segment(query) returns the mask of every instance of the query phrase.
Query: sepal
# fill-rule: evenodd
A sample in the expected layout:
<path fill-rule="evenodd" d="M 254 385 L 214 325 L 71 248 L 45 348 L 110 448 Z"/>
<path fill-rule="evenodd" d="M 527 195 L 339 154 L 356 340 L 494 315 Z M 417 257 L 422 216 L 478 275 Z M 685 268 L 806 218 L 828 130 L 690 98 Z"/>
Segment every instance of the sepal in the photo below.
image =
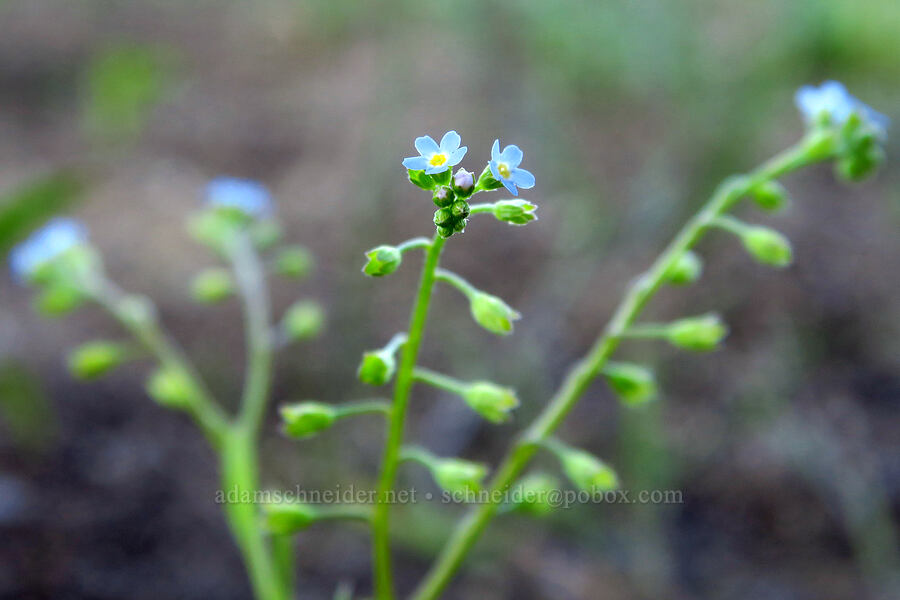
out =
<path fill-rule="evenodd" d="M 726 336 L 729 330 L 718 315 L 710 313 L 705 315 L 680 319 L 669 324 L 666 331 L 666 339 L 673 345 L 680 348 L 696 351 L 710 351 L 715 349 Z"/>
<path fill-rule="evenodd" d="M 327 404 L 316 402 L 303 402 L 282 406 L 279 410 L 282 419 L 284 432 L 289 436 L 300 439 L 310 437 L 331 427 L 338 418 L 338 412 L 336 408 Z"/>
<path fill-rule="evenodd" d="M 287 309 L 282 321 L 282 329 L 289 340 L 294 341 L 299 341 L 313 338 L 319 335 L 324 326 L 325 318 L 324 311 L 317 302 L 307 300 L 297 302 Z"/>
<path fill-rule="evenodd" d="M 477 381 L 467 385 L 463 393 L 463 398 L 469 406 L 487 420 L 493 423 L 502 423 L 510 419 L 511 411 L 519 406 L 519 401 L 513 388 L 503 387 L 487 381 Z"/>

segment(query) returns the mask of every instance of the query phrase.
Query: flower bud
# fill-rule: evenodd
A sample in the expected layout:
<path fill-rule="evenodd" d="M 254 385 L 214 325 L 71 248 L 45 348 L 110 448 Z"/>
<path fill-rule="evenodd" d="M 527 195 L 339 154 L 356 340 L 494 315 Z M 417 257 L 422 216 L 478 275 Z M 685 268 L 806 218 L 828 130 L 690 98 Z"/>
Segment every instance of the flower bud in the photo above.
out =
<path fill-rule="evenodd" d="M 41 314 L 50 317 L 57 317 L 66 315 L 81 306 L 85 302 L 85 297 L 77 288 L 64 284 L 56 284 L 48 287 L 40 292 L 36 298 L 35 307 Z"/>
<path fill-rule="evenodd" d="M 193 384 L 187 375 L 178 370 L 162 367 L 153 373 L 147 382 L 146 387 L 147 392 L 156 402 L 165 407 L 178 410 L 184 410 L 190 406 L 196 394 Z"/>
<path fill-rule="evenodd" d="M 107 373 L 122 363 L 126 357 L 126 352 L 122 345 L 106 341 L 94 341 L 82 345 L 69 354 L 68 361 L 68 368 L 74 377 L 85 380 L 95 379 Z"/>
<path fill-rule="evenodd" d="M 537 220 L 537 216 L 533 213 L 537 210 L 537 206 L 525 200 L 517 199 L 499 201 L 493 205 L 493 214 L 498 220 L 515 225 L 525 225 L 532 221 Z"/>
<path fill-rule="evenodd" d="M 448 238 L 452 236 L 455 231 L 453 227 L 437 226 L 436 229 L 437 233 L 443 238 Z"/>
<path fill-rule="evenodd" d="M 325 319 L 324 312 L 318 303 L 311 301 L 299 301 L 290 307 L 285 314 L 282 323 L 283 330 L 291 341 L 298 341 L 312 338 L 318 335 L 323 328 Z"/>
<path fill-rule="evenodd" d="M 460 459 L 450 458 L 452 459 L 436 459 L 431 466 L 432 475 L 439 486 L 446 491 L 452 494 L 473 494 L 478 492 L 487 473 L 485 465 Z"/>
<path fill-rule="evenodd" d="M 652 371 L 640 365 L 629 363 L 610 363 L 604 368 L 603 373 L 610 385 L 619 397 L 623 403 L 630 405 L 638 405 L 654 400 L 658 392 L 656 382 Z"/>
<path fill-rule="evenodd" d="M 295 438 L 302 438 L 309 437 L 331 427 L 337 418 L 337 411 L 332 405 L 315 402 L 304 402 L 280 407 L 280 412 L 285 433 Z"/>
<path fill-rule="evenodd" d="M 383 245 L 375 248 L 365 253 L 368 260 L 362 271 L 367 275 L 377 277 L 390 274 L 397 270 L 402 261 L 402 254 L 399 249 L 393 246 Z"/>
<path fill-rule="evenodd" d="M 276 268 L 279 273 L 284 276 L 296 279 L 301 279 L 307 277 L 311 272 L 315 262 L 314 258 L 309 250 L 301 246 L 289 246 L 282 249 L 279 253 L 276 259 Z"/>
<path fill-rule="evenodd" d="M 727 328 L 718 315 L 711 314 L 681 319 L 673 322 L 668 326 L 666 338 L 672 345 L 689 350 L 700 351 L 710 351 L 716 348 L 727 334 Z"/>
<path fill-rule="evenodd" d="M 457 221 L 465 218 L 469 216 L 470 210 L 469 204 L 463 200 L 457 200 L 451 205 L 450 209 L 453 216 Z"/>
<path fill-rule="evenodd" d="M 464 400 L 470 407 L 492 423 L 502 423 L 510 418 L 510 412 L 519 406 L 519 402 L 513 389 L 499 386 L 493 383 L 485 381 L 472 382 L 467 386 L 463 395 Z"/>
<path fill-rule="evenodd" d="M 227 215 L 217 211 L 205 211 L 193 217 L 189 223 L 189 230 L 192 236 L 199 242 L 217 251 L 222 251 L 240 229 L 240 225 Z"/>
<path fill-rule="evenodd" d="M 360 381 L 369 385 L 378 386 L 388 383 L 392 378 L 396 369 L 396 362 L 392 352 L 383 349 L 381 350 L 365 352 L 362 360 L 358 368 L 357 376 Z"/>
<path fill-rule="evenodd" d="M 435 181 L 431 176 L 424 173 L 424 170 L 408 170 L 408 177 L 411 183 L 425 190 L 432 190 L 435 186 Z"/>
<path fill-rule="evenodd" d="M 481 174 L 478 179 L 475 186 L 475 191 L 489 191 L 498 189 L 504 185 L 501 182 L 494 178 L 490 170 L 490 165 L 488 165 Z"/>
<path fill-rule="evenodd" d="M 474 173 L 468 171 L 463 168 L 459 168 L 453 176 L 452 186 L 458 197 L 465 198 L 471 195 L 475 189 Z"/>
<path fill-rule="evenodd" d="M 471 299 L 470 306 L 471 313 L 476 322 L 489 331 L 501 335 L 510 334 L 513 330 L 513 322 L 521 317 L 519 313 L 507 305 L 502 299 L 483 292 L 476 292 Z"/>
<path fill-rule="evenodd" d="M 792 251 L 790 243 L 782 234 L 768 228 L 760 226 L 754 226 L 746 229 L 741 235 L 743 243 L 747 251 L 761 263 L 781 268 L 789 265 L 792 260 Z"/>
<path fill-rule="evenodd" d="M 274 535 L 289 535 L 305 529 L 317 520 L 318 512 L 315 507 L 308 504 L 296 502 L 281 502 L 277 503 L 266 503 L 262 508 L 266 529 Z"/>
<path fill-rule="evenodd" d="M 212 268 L 203 271 L 194 278 L 191 285 L 191 294 L 196 301 L 207 304 L 213 304 L 221 301 L 232 295 L 234 287 L 231 275 L 227 270 L 219 268 Z"/>
<path fill-rule="evenodd" d="M 873 174 L 884 161 L 885 157 L 884 151 L 878 146 L 873 146 L 861 152 L 855 152 L 839 159 L 836 163 L 835 168 L 838 176 L 846 181 L 855 182 L 861 181 Z"/>
<path fill-rule="evenodd" d="M 442 208 L 450 206 L 455 201 L 455 195 L 451 188 L 446 186 L 443 186 L 436 189 L 433 195 L 433 201 L 435 205 Z"/>
<path fill-rule="evenodd" d="M 445 207 L 437 210 L 434 214 L 433 221 L 436 226 L 451 227 L 451 229 L 455 220 L 451 208 Z"/>
<path fill-rule="evenodd" d="M 618 478 L 615 472 L 609 466 L 593 455 L 583 450 L 567 448 L 561 451 L 561 458 L 563 470 L 575 486 L 584 491 L 591 492 L 600 492 L 612 490 L 618 488 Z"/>
<path fill-rule="evenodd" d="M 684 252 L 672 266 L 666 274 L 666 281 L 675 285 L 684 285 L 692 283 L 701 276 L 703 267 L 702 259 L 694 252 L 689 250 Z"/>
<path fill-rule="evenodd" d="M 751 196 L 754 202 L 762 209 L 771 212 L 776 212 L 781 210 L 788 204 L 788 197 L 786 189 L 776 181 L 768 181 L 751 190 Z"/>
<path fill-rule="evenodd" d="M 534 473 L 528 475 L 521 480 L 513 490 L 513 499 L 517 510 L 535 517 L 543 517 L 553 512 L 556 507 L 554 503 L 554 495 L 559 489 L 559 481 L 551 475 L 544 473 Z"/>

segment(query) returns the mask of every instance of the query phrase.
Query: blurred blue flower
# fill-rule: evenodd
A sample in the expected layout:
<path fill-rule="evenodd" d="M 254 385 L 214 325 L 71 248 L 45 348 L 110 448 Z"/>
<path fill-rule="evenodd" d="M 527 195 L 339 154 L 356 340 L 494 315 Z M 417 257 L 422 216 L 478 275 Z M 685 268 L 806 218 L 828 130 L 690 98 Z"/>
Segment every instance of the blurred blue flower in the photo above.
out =
<path fill-rule="evenodd" d="M 857 99 L 849 93 L 844 85 L 836 81 L 826 81 L 818 87 L 806 85 L 800 88 L 795 94 L 795 103 L 808 123 L 812 123 L 826 115 L 832 124 L 841 125 L 855 112 L 882 135 L 886 134 L 890 122 L 888 118 Z"/>
<path fill-rule="evenodd" d="M 499 140 L 495 140 L 492 149 L 489 165 L 492 175 L 506 187 L 508 191 L 514 195 L 518 195 L 517 186 L 525 189 L 532 188 L 535 184 L 535 178 L 532 173 L 517 166 L 523 161 L 524 154 L 517 145 L 509 145 L 500 152 Z"/>
<path fill-rule="evenodd" d="M 20 280 L 27 280 L 43 265 L 51 261 L 70 249 L 83 243 L 87 240 L 87 230 L 80 222 L 69 218 L 54 218 L 42 227 L 34 232 L 23 242 L 11 251 L 9 260 L 12 273 Z"/>
<path fill-rule="evenodd" d="M 213 206 L 236 209 L 252 217 L 258 217 L 270 213 L 272 206 L 271 194 L 266 187 L 260 183 L 255 181 L 224 176 L 215 178 L 208 183 L 206 190 L 207 202 Z"/>
<path fill-rule="evenodd" d="M 458 133 L 454 131 L 448 131 L 442 138 L 439 145 L 429 136 L 418 137 L 415 141 L 415 146 L 421 156 L 405 158 L 402 163 L 405 168 L 412 170 L 423 170 L 427 175 L 441 173 L 458 164 L 463 158 L 467 151 L 467 147 L 460 147 L 461 139 Z"/>

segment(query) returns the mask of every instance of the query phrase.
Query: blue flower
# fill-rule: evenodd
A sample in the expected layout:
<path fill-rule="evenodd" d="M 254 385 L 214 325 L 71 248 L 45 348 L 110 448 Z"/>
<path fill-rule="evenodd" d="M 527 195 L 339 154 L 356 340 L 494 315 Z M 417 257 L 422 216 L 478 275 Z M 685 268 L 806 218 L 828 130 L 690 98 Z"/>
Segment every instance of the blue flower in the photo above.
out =
<path fill-rule="evenodd" d="M 445 171 L 461 162 L 467 151 L 467 146 L 460 147 L 461 137 L 454 131 L 448 131 L 442 138 L 439 146 L 430 136 L 417 137 L 415 141 L 415 146 L 421 156 L 405 158 L 402 162 L 403 166 L 410 170 L 422 170 L 427 174 L 437 174 Z"/>
<path fill-rule="evenodd" d="M 55 218 L 33 233 L 23 242 L 11 251 L 9 260 L 12 273 L 21 280 L 26 280 L 33 276 L 40 267 L 55 259 L 68 250 L 87 241 L 87 232 L 85 227 L 79 222 L 69 218 Z"/>
<path fill-rule="evenodd" d="M 889 119 L 849 94 L 844 85 L 836 81 L 826 81 L 818 87 L 806 85 L 800 88 L 795 95 L 795 104 L 809 123 L 813 123 L 826 116 L 831 124 L 841 125 L 847 121 L 851 114 L 856 113 L 882 135 L 886 134 L 889 124 Z"/>
<path fill-rule="evenodd" d="M 525 189 L 532 188 L 535 184 L 535 178 L 532 173 L 517 166 L 523 161 L 524 154 L 517 145 L 509 145 L 500 152 L 499 140 L 495 140 L 492 149 L 489 165 L 492 175 L 506 187 L 508 191 L 514 195 L 518 195 L 517 186 Z"/>
<path fill-rule="evenodd" d="M 208 183 L 206 190 L 207 202 L 213 206 L 236 209 L 251 217 L 259 217 L 271 212 L 272 202 L 270 193 L 266 187 L 260 183 L 255 181 L 223 176 L 215 178 Z"/>

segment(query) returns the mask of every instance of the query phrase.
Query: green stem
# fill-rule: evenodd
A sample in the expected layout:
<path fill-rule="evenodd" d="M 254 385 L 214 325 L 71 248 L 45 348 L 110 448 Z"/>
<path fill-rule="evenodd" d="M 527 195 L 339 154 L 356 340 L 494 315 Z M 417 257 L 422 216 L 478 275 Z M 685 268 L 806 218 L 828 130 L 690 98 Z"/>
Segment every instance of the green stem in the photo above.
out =
<path fill-rule="evenodd" d="M 475 214 L 492 213 L 495 207 L 495 203 L 483 203 L 479 204 L 470 204 L 470 216 Z"/>
<path fill-rule="evenodd" d="M 431 246 L 431 242 L 428 238 L 422 237 L 417 237 L 403 242 L 396 247 L 401 253 L 411 249 L 423 248 L 427 248 Z"/>
<path fill-rule="evenodd" d="M 665 276 L 684 253 L 697 243 L 710 223 L 733 207 L 737 201 L 755 187 L 813 162 L 819 157 L 811 157 L 809 140 L 805 139 L 799 144 L 776 156 L 748 175 L 730 178 L 719 187 L 708 202 L 681 230 L 648 270 L 633 282 L 613 316 L 586 356 L 577 362 L 569 372 L 559 389 L 542 412 L 518 440 L 502 462 L 492 481 L 490 499 L 499 496 L 518 478 L 542 442 L 556 430 L 604 366 L 619 344 L 622 337 L 665 280 Z M 443 591 L 467 555 L 498 510 L 498 504 L 489 502 L 472 509 L 460 522 L 426 577 L 412 596 L 413 600 L 433 600 Z"/>
<path fill-rule="evenodd" d="M 456 288 L 468 298 L 470 299 L 475 295 L 479 293 L 477 289 L 460 276 L 450 271 L 443 269 L 437 269 L 436 274 L 436 279 L 443 282 L 447 283 Z"/>
<path fill-rule="evenodd" d="M 391 566 L 389 529 L 390 525 L 390 512 L 389 495 L 395 484 L 400 449 L 402 445 L 405 420 L 413 378 L 413 373 L 424 332 L 439 258 L 445 242 L 444 238 L 436 234 L 426 255 L 418 291 L 408 329 L 408 340 L 404 346 L 396 380 L 392 405 L 378 486 L 378 494 L 372 520 L 373 538 L 373 555 L 376 599 L 389 600 L 394 598 L 393 580 Z"/>
<path fill-rule="evenodd" d="M 434 387 L 457 394 L 461 395 L 465 393 L 467 384 L 449 376 L 438 373 L 422 367 L 415 367 L 413 373 L 413 377 L 415 381 L 425 383 Z"/>
<path fill-rule="evenodd" d="M 337 417 L 340 418 L 350 416 L 373 414 L 382 414 L 389 415 L 391 411 L 390 403 L 380 400 L 372 400 L 370 401 L 362 401 L 341 405 L 335 406 Z"/>
<path fill-rule="evenodd" d="M 622 332 L 621 337 L 629 339 L 659 339 L 666 338 L 669 333 L 669 327 L 667 324 L 647 323 L 643 323 L 629 326 L 626 330 Z"/>
<path fill-rule="evenodd" d="M 711 221 L 710 225 L 717 227 L 730 232 L 740 237 L 746 232 L 749 226 L 741 221 L 729 215 L 721 215 Z"/>

